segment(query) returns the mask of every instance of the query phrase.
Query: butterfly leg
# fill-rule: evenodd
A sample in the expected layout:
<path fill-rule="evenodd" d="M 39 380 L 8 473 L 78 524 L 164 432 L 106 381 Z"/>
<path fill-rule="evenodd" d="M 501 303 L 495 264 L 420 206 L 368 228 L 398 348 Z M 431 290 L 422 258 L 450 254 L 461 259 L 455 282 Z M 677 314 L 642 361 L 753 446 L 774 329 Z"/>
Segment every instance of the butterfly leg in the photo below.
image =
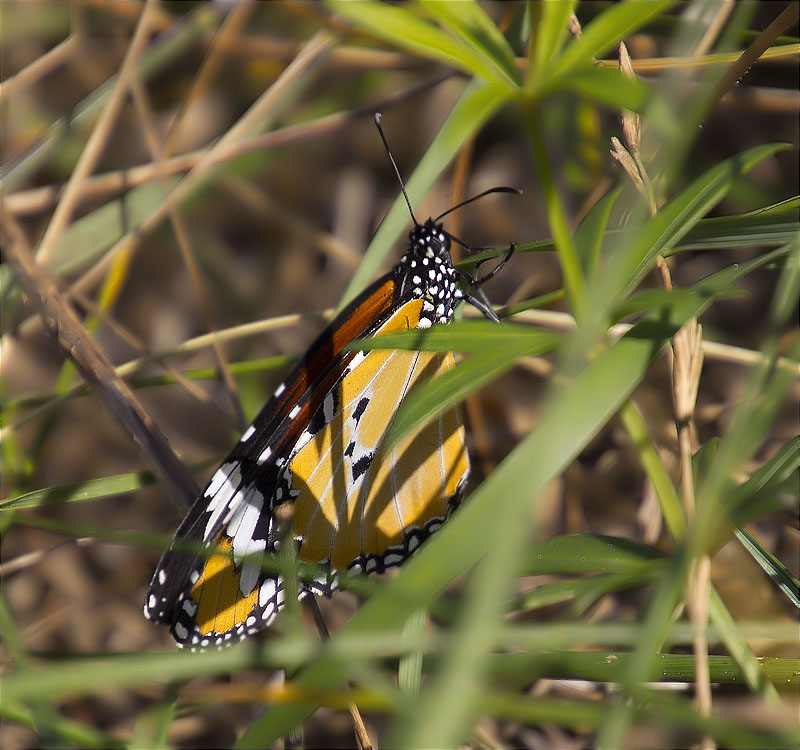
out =
<path fill-rule="evenodd" d="M 475 273 L 470 277 L 468 277 L 470 286 L 478 287 L 495 276 L 506 264 L 509 261 L 515 250 L 515 244 L 511 243 L 507 252 L 504 257 L 489 273 L 482 277 L 477 277 L 477 270 L 482 263 L 488 261 L 488 259 L 478 262 L 475 267 Z"/>

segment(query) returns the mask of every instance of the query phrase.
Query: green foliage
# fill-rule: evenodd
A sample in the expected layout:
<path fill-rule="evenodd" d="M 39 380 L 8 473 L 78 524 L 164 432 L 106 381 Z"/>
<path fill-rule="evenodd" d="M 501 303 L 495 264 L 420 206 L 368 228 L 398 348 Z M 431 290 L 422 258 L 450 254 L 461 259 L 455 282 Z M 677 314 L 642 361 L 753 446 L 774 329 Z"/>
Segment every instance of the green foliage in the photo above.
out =
<path fill-rule="evenodd" d="M 478 717 L 596 733 L 598 747 L 621 747 L 634 724 L 664 732 L 665 741 L 708 735 L 731 747 L 784 747 L 800 741 L 794 728 L 754 726 L 746 716 L 701 715 L 689 698 L 660 690 L 660 683 L 696 680 L 695 659 L 688 651 L 696 634 L 683 617 L 688 573 L 697 560 L 735 539 L 765 575 L 765 587 L 788 609 L 800 607 L 797 579 L 790 566 L 743 523 L 768 521 L 797 507 L 798 437 L 786 438 L 776 427 L 800 372 L 800 347 L 793 324 L 800 286 L 800 231 L 797 195 L 768 195 L 743 213 L 727 215 L 728 198 L 788 146 L 765 142 L 706 166 L 648 162 L 661 202 L 656 212 L 624 182 L 595 201 L 577 228 L 570 225 L 575 201 L 562 190 L 544 108 L 579 98 L 583 106 L 642 113 L 642 125 L 682 155 L 725 68 L 714 68 L 703 83 L 687 89 L 679 110 L 670 92 L 597 63 L 633 34 L 670 34 L 689 6 L 646 1 L 597 7 L 577 38 L 566 27 L 581 4 L 553 1 L 502 8 L 467 1 L 402 3 L 329 0 L 323 6 L 340 28 L 336 46 L 357 40 L 359 53 L 403 50 L 407 60 L 436 62 L 466 81 L 405 186 L 414 207 L 487 124 L 501 120 L 529 141 L 551 238 L 518 243 L 517 254 L 547 253 L 557 260 L 564 288 L 505 307 L 504 322 L 471 321 L 355 342 L 357 350 L 390 348 L 463 353 L 454 369 L 408 394 L 392 423 L 387 448 L 413 428 L 492 383 L 528 357 L 546 357 L 552 372 L 535 421 L 446 524 L 392 578 L 364 589 L 371 595 L 328 641 L 320 642 L 294 620 L 269 640 L 249 642 L 221 652 L 194 654 L 154 649 L 110 655 L 103 644 L 86 654 L 32 653 L 4 593 L 0 599 L 0 625 L 9 662 L 0 699 L 3 718 L 36 733 L 42 744 L 79 747 L 167 747 L 175 719 L 204 709 L 182 697 L 181 682 L 281 668 L 291 675 L 286 692 L 246 727 L 235 747 L 267 747 L 295 729 L 322 704 L 346 707 L 353 684 L 360 708 L 391 714 L 384 744 L 394 747 L 454 747 L 467 742 Z M 753 365 L 730 417 L 694 457 L 696 513 L 687 519 L 679 488 L 659 452 L 661 443 L 635 396 L 686 322 L 740 301 L 749 280 L 766 269 L 776 277 Z M 540 537 L 547 524 L 547 491 L 613 422 L 652 487 L 666 530 L 659 543 L 594 532 Z M 708 638 L 711 681 L 736 685 L 759 706 L 782 701 L 777 687 L 797 687 L 796 633 L 783 622 L 741 620 L 714 586 L 710 587 Z M 149 547 L 160 546 L 162 536 L 82 524 L 73 513 L 91 499 L 102 509 L 154 482 L 150 473 L 139 471 L 33 489 L 10 481 L 0 507 L 3 534 L 33 529 Z M 164 195 L 154 181 L 92 209 L 66 229 L 56 244 L 50 271 L 64 283 L 90 268 L 126 233 L 138 231 Z M 138 712 L 126 738 L 69 718 L 68 699 L 142 687 L 155 699 Z M 26 421 L 56 420 L 87 391 L 79 386 L 4 400 L 4 456 L 22 465 L 17 433 Z M 139 62 L 142 78 L 155 77 L 223 19 L 208 5 L 185 14 L 176 35 L 157 39 Z M 349 282 L 340 307 L 372 280 L 409 223 L 405 201 L 398 195 Z M 40 148 L 8 169 L 2 191 L 20 190 L 45 165 L 63 156 L 76 138 L 57 123 L 43 134 Z M 531 697 L 527 687 L 542 676 L 600 681 L 620 687 L 606 704 L 574 698 Z M 694 282 L 642 288 L 663 257 L 681 260 L 691 253 L 717 259 L 715 271 Z M 527 322 L 523 312 L 563 299 L 574 320 L 559 334 Z M 590 622 L 584 615 L 606 597 L 629 596 L 638 613 L 631 621 Z M 93 122 L 112 91 L 109 80 L 73 109 L 72 126 Z M 292 357 L 253 358 L 230 366 L 233 376 L 284 367 Z M 15 311 L 21 309 L 9 269 L 1 267 L 0 288 Z M 468 274 L 480 260 L 503 256 L 505 248 L 472 254 L 459 265 Z M 140 379 L 137 388 L 171 385 L 177 378 L 169 373 Z M 211 380 L 218 368 L 186 368 L 187 379 Z M 287 555 L 273 564 L 300 577 L 307 572 Z M 545 576 L 532 591 L 516 591 L 519 576 Z M 632 318 L 624 335 L 609 336 L 610 326 Z M 323 125 L 313 103 L 292 113 L 316 112 L 309 129 Z M 740 26 L 728 31 L 728 40 L 751 33 Z M 450 587 L 459 592 L 455 604 L 441 596 Z M 527 58 L 519 57 L 520 41 L 529 42 Z M 435 612 L 438 624 L 426 627 L 428 612 Z M 507 30 L 495 20 L 508 11 Z"/>

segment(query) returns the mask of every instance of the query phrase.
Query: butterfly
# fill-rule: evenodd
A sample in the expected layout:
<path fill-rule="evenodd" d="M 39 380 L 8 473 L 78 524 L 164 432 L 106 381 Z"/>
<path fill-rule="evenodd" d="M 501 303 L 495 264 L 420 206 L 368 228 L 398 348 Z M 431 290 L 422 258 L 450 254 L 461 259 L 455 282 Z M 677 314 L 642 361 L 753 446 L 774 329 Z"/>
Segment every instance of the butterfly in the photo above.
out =
<path fill-rule="evenodd" d="M 147 594 L 143 614 L 153 622 L 168 624 L 177 643 L 194 649 L 227 645 L 269 626 L 284 603 L 283 577 L 263 569 L 258 556 L 276 552 L 286 534 L 278 518 L 277 509 L 292 506 L 291 534 L 300 560 L 314 564 L 324 573 L 299 584 L 299 594 L 330 596 L 337 587 L 337 574 L 382 572 L 403 562 L 434 533 L 461 502 L 469 471 L 464 425 L 457 407 L 448 408 L 428 423 L 413 430 L 389 451 L 382 451 L 382 440 L 403 398 L 414 385 L 445 373 L 455 365 L 452 353 L 393 350 L 352 351 L 347 346 L 359 338 L 450 323 L 459 302 L 468 301 L 497 323 L 498 319 L 489 306 L 460 288 L 462 280 L 476 290 L 506 263 L 515 247 L 485 277 L 469 276 L 455 268 L 450 255 L 451 241 L 474 250 L 442 229 L 441 218 L 457 208 L 492 192 L 521 192 L 513 188 L 494 187 L 421 224 L 417 222 L 376 113 L 375 122 L 401 186 L 414 225 L 405 254 L 391 271 L 373 283 L 336 316 L 279 386 L 217 470 L 180 525 L 173 542 L 159 561 Z M 191 544 L 207 549 L 209 554 L 191 553 Z"/>

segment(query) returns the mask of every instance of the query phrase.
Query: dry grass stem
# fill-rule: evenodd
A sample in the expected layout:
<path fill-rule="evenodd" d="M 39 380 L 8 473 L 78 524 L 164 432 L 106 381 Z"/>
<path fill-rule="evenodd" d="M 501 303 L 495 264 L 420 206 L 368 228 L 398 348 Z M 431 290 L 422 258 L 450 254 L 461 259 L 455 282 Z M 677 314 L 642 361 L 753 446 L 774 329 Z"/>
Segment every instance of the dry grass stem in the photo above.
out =
<path fill-rule="evenodd" d="M 148 364 L 159 362 L 171 357 L 198 351 L 211 345 L 214 340 L 230 341 L 286 328 L 308 321 L 327 321 L 332 317 L 334 310 L 330 308 L 316 313 L 294 314 L 267 319 L 222 329 L 187 340 L 173 348 L 152 353 L 119 365 L 115 370 L 120 377 L 128 377 Z M 749 367 L 763 363 L 763 357 L 760 352 L 702 339 L 703 355 L 710 360 Z M 572 331 L 576 325 L 572 316 L 567 313 L 545 310 L 528 310 L 514 315 L 515 321 L 538 325 L 557 331 Z M 0 428 L 0 442 L 21 426 L 37 416 L 76 394 L 79 388 L 72 388 L 35 409 L 16 422 Z M 800 378 L 800 363 L 786 358 L 778 358 L 777 367 L 790 371 L 795 377 Z M 632 328 L 632 324 L 620 323 L 611 327 L 608 332 L 611 341 L 623 336 Z M 550 363 L 539 358 L 529 358 L 521 362 L 535 361 L 544 364 L 535 366 L 533 371 L 546 376 L 553 367 Z M 466 317 L 477 317 L 481 314 L 466 310 Z"/>
<path fill-rule="evenodd" d="M 73 54 L 78 43 L 79 37 L 71 34 L 69 37 L 38 58 L 15 75 L 8 78 L 0 83 L 0 102 L 7 102 L 11 97 L 18 95 L 67 62 Z"/>
<path fill-rule="evenodd" d="M 632 181 L 641 195 L 647 197 L 644 183 L 638 169 L 635 161 L 630 153 L 622 144 L 617 137 L 612 136 L 611 141 L 612 147 L 610 153 L 615 162 L 619 165 Z"/>
<path fill-rule="evenodd" d="M 636 73 L 649 73 L 680 69 L 690 69 L 713 65 L 722 65 L 735 63 L 741 57 L 739 53 L 733 52 L 717 53 L 696 57 L 683 57 L 641 58 L 633 61 L 633 67 Z M 767 49 L 757 59 L 764 60 L 779 60 L 784 59 L 791 62 L 790 58 L 797 58 L 800 54 L 800 43 L 793 43 Z M 601 60 L 597 63 L 604 67 L 617 67 L 618 61 L 613 60 Z"/>
<path fill-rule="evenodd" d="M 143 10 L 132 39 L 121 66 L 119 74 L 104 110 L 98 119 L 72 173 L 43 237 L 36 254 L 37 262 L 46 266 L 56 241 L 69 223 L 75 209 L 83 180 L 91 173 L 105 146 L 128 91 L 131 76 L 147 43 L 150 29 L 149 21 L 154 3 L 148 1 Z"/>
<path fill-rule="evenodd" d="M 363 47 L 342 45 L 330 50 L 330 62 L 334 67 L 373 70 L 390 70 L 405 69 L 418 66 L 413 57 L 401 52 Z M 298 44 L 270 37 L 241 34 L 232 38 L 224 51 L 232 56 L 283 61 L 291 60 L 298 52 Z M 213 43 L 213 35 L 209 34 L 206 38 L 208 44 Z"/>
<path fill-rule="evenodd" d="M 621 114 L 621 121 L 623 133 L 638 179 L 632 178 L 643 196 L 647 199 L 651 215 L 656 215 L 658 203 L 653 186 L 641 155 L 641 141 L 642 137 L 641 120 L 639 114 L 628 110 L 623 110 Z M 619 48 L 619 68 L 623 75 L 631 80 L 635 80 L 636 77 L 626 45 L 621 41 Z M 613 149 L 612 154 L 617 160 L 617 154 L 621 154 L 621 147 L 618 141 L 614 143 L 616 139 L 612 139 Z M 626 162 L 623 166 L 626 172 L 631 176 L 632 170 Z"/>
<path fill-rule="evenodd" d="M 113 318 L 102 306 L 96 305 L 90 298 L 78 293 L 76 300 L 82 306 L 99 319 L 132 348 L 139 355 L 148 356 L 152 354 L 142 342 L 130 331 Z M 220 407 L 214 399 L 194 381 L 186 377 L 182 371 L 164 359 L 159 359 L 159 363 L 168 374 L 175 378 L 177 384 L 200 403 L 209 406 L 213 406 L 230 425 L 232 429 L 236 428 L 229 413 Z"/>
<path fill-rule="evenodd" d="M 304 47 L 302 51 L 275 82 L 225 134 L 195 165 L 182 181 L 171 192 L 170 199 L 177 204 L 186 197 L 208 173 L 221 150 L 251 135 L 256 128 L 266 127 L 269 115 L 291 86 L 314 65 L 330 47 L 333 41 L 331 35 L 319 31 Z M 168 201 L 164 201 L 142 222 L 138 232 L 127 234 L 114 244 L 99 262 L 72 285 L 71 290 L 84 290 L 95 285 L 115 256 L 119 253 L 137 247 L 142 238 L 154 229 L 168 213 Z"/>
<path fill-rule="evenodd" d="M 451 75 L 445 73 L 432 76 L 370 104 L 324 116 L 309 122 L 285 127 L 214 151 L 211 164 L 215 166 L 250 153 L 282 147 L 317 138 L 321 138 L 346 128 L 355 118 L 372 117 L 375 111 L 383 111 L 440 83 Z M 139 166 L 87 178 L 83 183 L 80 195 L 80 200 L 94 200 L 105 197 L 109 197 L 157 179 L 158 173 L 156 165 L 149 163 Z M 49 209 L 63 194 L 64 186 L 54 185 L 17 192 L 4 197 L 4 210 L 21 216 Z M 209 149 L 202 149 L 171 157 L 162 162 L 163 174 L 170 175 L 188 172 L 209 155 Z"/>
<path fill-rule="evenodd" d="M 73 545 L 82 547 L 94 544 L 96 540 L 90 537 L 78 537 L 54 545 L 50 547 L 41 549 L 37 549 L 25 554 L 20 555 L 12 559 L 0 564 L 0 578 L 5 577 L 18 572 L 37 565 L 49 555 L 60 548 Z"/>
<path fill-rule="evenodd" d="M 682 494 L 687 521 L 691 523 L 695 504 L 694 493 L 692 423 L 703 360 L 702 329 L 694 317 L 673 337 L 672 346 L 673 353 L 672 388 L 678 443 Z M 710 586 L 710 558 L 704 557 L 691 567 L 687 579 L 687 613 L 695 631 L 693 646 L 695 662 L 695 686 L 698 709 L 703 716 L 710 716 L 712 704 L 710 678 L 708 667 L 708 644 L 705 634 L 708 621 Z M 655 216 L 658 210 L 658 202 L 640 151 L 642 134 L 640 118 L 637 114 L 623 110 L 621 117 L 623 131 L 629 151 L 625 151 L 617 139 L 612 139 L 613 156 L 633 180 L 637 188 L 647 201 L 651 215 Z M 619 43 L 619 64 L 622 74 L 632 80 L 636 77 L 625 43 Z M 669 292 L 673 287 L 669 266 L 665 258 L 660 257 L 655 260 L 665 288 Z M 701 742 L 703 750 L 713 750 L 715 743 L 711 735 L 704 735 Z M 712 39 L 707 32 L 702 43 L 710 44 Z"/>
<path fill-rule="evenodd" d="M 233 175 L 222 175 L 219 184 L 262 219 L 273 221 L 294 233 L 310 247 L 314 247 L 327 256 L 338 261 L 350 269 L 356 269 L 361 259 L 361 255 L 346 243 L 331 233 L 313 229 L 307 218 L 296 213 L 287 206 L 280 204 L 263 190 L 243 178 Z"/>
<path fill-rule="evenodd" d="M 217 327 L 191 243 L 189 231 L 182 213 L 170 194 L 169 185 L 161 168 L 164 157 L 164 150 L 159 140 L 155 118 L 147 93 L 139 77 L 134 75 L 131 86 L 135 104 L 140 116 L 146 142 L 157 171 L 161 188 L 166 197 L 165 201 L 176 241 L 203 315 L 206 329 L 213 332 Z M 232 407 L 235 422 L 240 429 L 244 429 L 247 421 L 237 396 L 236 382 L 230 372 L 227 358 L 220 344 L 215 342 L 212 349 L 216 361 Z"/>
<path fill-rule="evenodd" d="M 208 89 L 216 76 L 223 61 L 234 47 L 233 40 L 254 10 L 256 4 L 249 2 L 238 2 L 230 11 L 219 29 L 214 33 L 205 58 L 192 82 L 192 86 L 184 98 L 168 132 L 161 156 L 161 161 L 172 155 L 186 117 L 192 106 Z"/>
<path fill-rule="evenodd" d="M 580 37 L 582 33 L 582 28 L 579 20 L 573 11 L 570 15 L 567 26 L 568 32 L 574 37 Z"/>
<path fill-rule="evenodd" d="M 40 310 L 45 330 L 54 338 L 62 352 L 71 359 L 87 383 L 91 385 L 101 397 L 105 405 L 126 433 L 132 437 L 147 464 L 170 490 L 170 496 L 185 508 L 190 506 L 198 494 L 198 489 L 192 477 L 171 449 L 167 440 L 150 418 L 128 385 L 115 373 L 114 368 L 98 345 L 85 330 L 73 310 L 69 307 L 52 279 L 35 261 L 24 233 L 13 218 L 7 217 L 2 226 L 6 236 L 6 257 L 22 288 Z"/>
<path fill-rule="evenodd" d="M 760 59 L 767 59 L 769 49 L 779 37 L 795 23 L 800 15 L 800 3 L 790 1 L 784 9 L 730 66 L 728 70 L 716 86 L 712 101 L 722 98 L 729 90 L 733 88 L 754 64 Z"/>
<path fill-rule="evenodd" d="M 294 314 L 246 324 L 205 334 L 186 341 L 169 350 L 146 355 L 115 367 L 115 374 L 119 377 L 128 377 L 146 365 L 173 356 L 197 351 L 212 345 L 214 341 L 228 341 L 296 325 L 302 321 L 319 320 L 327 321 L 333 316 L 333 309 L 328 309 L 316 314 Z M 16 422 L 0 428 L 0 442 L 6 439 L 17 429 L 54 406 L 65 401 L 77 393 L 79 387 L 73 387 L 30 412 Z"/>
<path fill-rule="evenodd" d="M 723 0 L 722 4 L 718 8 L 713 19 L 708 25 L 703 37 L 693 52 L 693 57 L 702 57 L 708 53 L 721 32 L 731 13 L 735 4 L 733 0 Z"/>

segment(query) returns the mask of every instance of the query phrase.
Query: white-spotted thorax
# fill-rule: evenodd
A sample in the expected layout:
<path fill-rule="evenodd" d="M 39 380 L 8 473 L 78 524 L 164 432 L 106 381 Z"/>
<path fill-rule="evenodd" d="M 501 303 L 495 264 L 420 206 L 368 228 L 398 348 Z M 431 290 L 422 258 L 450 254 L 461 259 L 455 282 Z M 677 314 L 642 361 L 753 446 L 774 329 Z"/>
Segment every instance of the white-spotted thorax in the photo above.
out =
<path fill-rule="evenodd" d="M 429 328 L 433 323 L 446 324 L 453 319 L 455 305 L 465 297 L 458 287 L 458 273 L 453 265 L 450 253 L 451 242 L 450 235 L 444 230 L 442 225 L 429 218 L 424 224 L 415 226 L 409 233 L 409 247 L 395 268 L 398 282 L 398 294 L 402 297 L 410 293 L 413 298 L 424 300 L 418 328 Z"/>

